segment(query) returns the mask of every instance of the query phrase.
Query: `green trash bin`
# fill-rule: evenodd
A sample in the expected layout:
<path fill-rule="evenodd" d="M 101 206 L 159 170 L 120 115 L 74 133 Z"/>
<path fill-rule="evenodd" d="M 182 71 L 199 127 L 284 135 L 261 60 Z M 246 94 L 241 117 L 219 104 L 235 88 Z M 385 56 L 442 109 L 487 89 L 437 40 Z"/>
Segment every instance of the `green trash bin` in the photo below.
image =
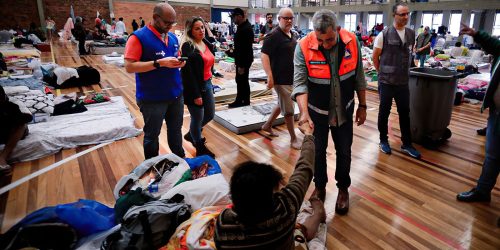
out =
<path fill-rule="evenodd" d="M 451 71 L 429 68 L 422 68 L 419 67 L 410 69 L 409 89 L 410 93 L 410 119 L 412 138 L 414 142 L 421 144 L 425 146 L 434 147 L 451 137 L 452 134 L 448 127 L 450 123 L 457 84 L 457 79 L 463 76 L 461 73 Z"/>

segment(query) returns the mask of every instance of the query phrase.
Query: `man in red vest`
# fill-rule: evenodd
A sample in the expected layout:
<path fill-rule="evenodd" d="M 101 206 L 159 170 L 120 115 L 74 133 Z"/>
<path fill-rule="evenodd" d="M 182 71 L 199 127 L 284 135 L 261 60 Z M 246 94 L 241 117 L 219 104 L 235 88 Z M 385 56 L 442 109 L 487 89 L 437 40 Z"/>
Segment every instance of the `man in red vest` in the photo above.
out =
<path fill-rule="evenodd" d="M 315 167 L 314 180 L 316 188 L 313 194 L 324 201 L 326 194 L 325 186 L 328 180 L 327 174 L 326 151 L 328 144 L 328 134 L 331 130 L 336 152 L 336 170 L 335 177 L 339 191 L 336 204 L 336 213 L 341 214 L 347 214 L 349 206 L 348 188 L 351 183 L 349 174 L 351 162 L 351 149 L 353 134 L 353 122 L 352 117 L 355 109 L 354 92 L 357 93 L 359 104 L 356 111 L 355 121 L 358 126 L 363 124 L 366 118 L 366 105 L 365 92 L 366 86 L 359 43 L 354 34 L 338 26 L 335 14 L 329 10 L 320 10 L 314 14 L 312 19 L 314 30 L 301 40 L 296 48 L 294 58 L 294 89 L 292 93 L 292 99 L 297 100 L 301 114 L 300 122 L 307 122 L 314 127 L 315 145 L 316 149 L 315 158 Z"/>

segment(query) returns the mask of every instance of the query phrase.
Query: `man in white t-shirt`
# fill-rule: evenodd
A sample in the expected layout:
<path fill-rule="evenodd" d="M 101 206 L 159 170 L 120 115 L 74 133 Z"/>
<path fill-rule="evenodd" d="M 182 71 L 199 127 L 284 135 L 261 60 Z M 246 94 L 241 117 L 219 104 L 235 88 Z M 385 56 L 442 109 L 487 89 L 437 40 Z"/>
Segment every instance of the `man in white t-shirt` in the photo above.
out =
<path fill-rule="evenodd" d="M 125 24 L 123 21 L 123 17 L 120 17 L 118 22 L 116 24 L 115 29 L 115 33 L 118 34 L 123 34 L 127 32 Z"/>
<path fill-rule="evenodd" d="M 412 146 L 410 125 L 409 106 L 409 70 L 411 62 L 411 57 L 412 49 L 415 43 L 415 31 L 405 27 L 408 23 L 410 10 L 405 2 L 398 2 L 392 8 L 394 19 L 393 25 L 388 27 L 377 35 L 374 43 L 373 58 L 374 65 L 378 72 L 378 86 L 380 102 L 379 106 L 378 123 L 378 128 L 380 135 L 380 147 L 381 151 L 390 155 L 392 151 L 388 139 L 388 119 L 392 105 L 392 99 L 395 100 L 399 117 L 402 143 L 401 147 L 402 151 L 415 158 L 420 158 L 420 153 Z"/>

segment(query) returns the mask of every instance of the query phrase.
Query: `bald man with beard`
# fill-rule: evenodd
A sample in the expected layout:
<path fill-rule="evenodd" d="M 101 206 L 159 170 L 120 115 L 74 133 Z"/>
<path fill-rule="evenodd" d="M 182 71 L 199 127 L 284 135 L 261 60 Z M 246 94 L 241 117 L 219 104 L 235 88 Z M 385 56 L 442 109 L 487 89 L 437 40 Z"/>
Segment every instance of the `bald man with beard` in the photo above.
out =
<path fill-rule="evenodd" d="M 176 24 L 176 12 L 168 3 L 158 3 L 153 10 L 153 22 L 145 27 L 135 31 L 127 41 L 125 52 L 125 68 L 128 73 L 135 73 L 136 79 L 136 100 L 144 119 L 144 140 L 143 145 L 145 158 L 148 159 L 159 155 L 159 136 L 164 119 L 166 121 L 168 144 L 172 152 L 183 159 L 185 154 L 182 144 L 182 136 L 181 131 L 183 120 L 184 104 L 182 83 L 179 68 L 183 67 L 186 63 L 178 60 L 179 52 L 179 43 L 176 35 L 168 31 Z"/>

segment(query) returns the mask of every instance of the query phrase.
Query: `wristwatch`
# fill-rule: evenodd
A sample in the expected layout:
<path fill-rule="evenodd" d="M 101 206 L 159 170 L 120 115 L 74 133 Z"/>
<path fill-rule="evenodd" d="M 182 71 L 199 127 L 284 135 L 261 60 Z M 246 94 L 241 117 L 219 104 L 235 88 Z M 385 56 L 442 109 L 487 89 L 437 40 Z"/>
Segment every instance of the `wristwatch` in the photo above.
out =
<path fill-rule="evenodd" d="M 161 67 L 159 63 L 159 61 L 158 63 L 156 59 L 154 59 L 153 64 L 153 66 L 157 69 L 159 69 Z"/>
<path fill-rule="evenodd" d="M 367 109 L 367 105 L 365 104 L 358 104 L 358 108 L 362 108 Z"/>

